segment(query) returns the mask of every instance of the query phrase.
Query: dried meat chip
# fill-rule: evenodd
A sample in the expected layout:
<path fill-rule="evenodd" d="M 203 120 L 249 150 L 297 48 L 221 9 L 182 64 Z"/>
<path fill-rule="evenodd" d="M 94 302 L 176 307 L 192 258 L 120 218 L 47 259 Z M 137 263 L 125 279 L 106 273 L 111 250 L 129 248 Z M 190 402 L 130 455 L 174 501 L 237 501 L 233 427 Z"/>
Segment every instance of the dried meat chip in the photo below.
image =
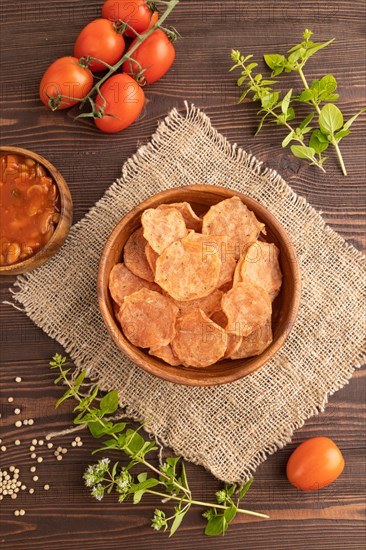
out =
<path fill-rule="evenodd" d="M 175 336 L 175 323 L 178 310 L 171 300 L 157 292 L 149 290 L 144 288 L 126 297 L 117 316 L 125 335 L 132 344 L 136 346 L 153 349 L 168 345 Z"/>
<path fill-rule="evenodd" d="M 187 239 L 200 243 L 202 246 L 202 254 L 205 255 L 214 254 L 218 253 L 222 263 L 218 284 L 218 288 L 232 281 L 236 264 L 236 260 L 235 255 L 232 250 L 227 236 L 209 235 L 205 235 L 191 231 L 187 234 Z"/>
<path fill-rule="evenodd" d="M 262 353 L 271 343 L 273 339 L 270 319 L 266 324 L 260 327 L 247 336 L 242 338 L 239 347 L 230 354 L 230 358 L 234 360 L 237 359 L 241 359 L 249 357 L 256 356 Z"/>
<path fill-rule="evenodd" d="M 143 288 L 159 291 L 159 287 L 155 284 L 142 279 L 134 274 L 126 267 L 124 263 L 118 263 L 111 270 L 109 278 L 109 288 L 112 298 L 118 305 L 122 305 L 125 297 Z"/>
<path fill-rule="evenodd" d="M 249 280 L 262 287 L 269 295 L 272 300 L 278 295 L 282 282 L 282 275 L 278 259 L 279 251 L 275 244 L 259 241 L 257 241 L 249 247 L 244 257 L 239 262 L 235 274 L 234 282 L 241 282 Z"/>
<path fill-rule="evenodd" d="M 186 312 L 177 318 L 176 327 L 176 335 L 171 344 L 173 352 L 185 367 L 203 368 L 213 364 L 223 358 L 227 345 L 227 336 L 224 330 L 210 319 L 203 311 L 196 308 Z"/>
<path fill-rule="evenodd" d="M 160 255 L 170 244 L 182 238 L 187 234 L 187 229 L 182 214 L 176 209 L 147 209 L 142 213 L 141 221 L 143 228 L 143 235 L 154 251 Z"/>
<path fill-rule="evenodd" d="M 157 259 L 159 256 L 152 248 L 149 243 L 147 243 L 145 248 L 145 252 L 148 263 L 153 273 L 154 275 L 155 273 L 156 267 L 156 263 Z"/>
<path fill-rule="evenodd" d="M 182 301 L 174 300 L 175 305 L 179 308 L 180 312 L 184 312 L 191 309 L 198 308 L 202 310 L 207 316 L 211 317 L 211 315 L 221 309 L 221 301 L 223 294 L 222 290 L 215 289 L 212 293 L 205 297 L 194 300 L 186 301 Z"/>
<path fill-rule="evenodd" d="M 186 225 L 187 229 L 192 229 L 195 231 L 200 232 L 202 228 L 202 220 L 194 211 L 191 206 L 188 202 L 180 202 L 178 203 L 163 204 L 157 207 L 163 210 L 174 208 L 179 211 L 182 215 Z"/>
<path fill-rule="evenodd" d="M 146 258 L 145 249 L 147 242 L 143 235 L 143 230 L 140 228 L 129 237 L 124 247 L 123 252 L 124 263 L 130 271 L 139 277 L 150 282 L 154 282 L 154 275 Z"/>
<path fill-rule="evenodd" d="M 159 348 L 154 349 L 150 349 L 149 354 L 150 355 L 152 355 L 161 359 L 170 365 L 175 366 L 177 366 L 181 364 L 180 360 L 175 356 L 172 349 L 170 344 L 166 345 Z"/>
<path fill-rule="evenodd" d="M 240 336 L 246 336 L 261 326 L 263 326 L 270 317 L 272 311 L 271 302 L 266 292 L 260 287 L 250 282 L 240 282 L 222 297 L 222 308 L 228 319 L 228 325 L 227 330 Z"/>
<path fill-rule="evenodd" d="M 230 357 L 230 355 L 236 351 L 239 347 L 242 341 L 242 337 L 227 331 L 227 346 L 224 354 L 224 358 Z M 211 316 L 211 320 L 220 326 L 225 330 L 227 326 L 228 322 L 227 318 L 224 312 L 221 310 L 216 312 Z"/>
<path fill-rule="evenodd" d="M 256 241 L 261 231 L 264 232 L 265 228 L 264 224 L 259 222 L 253 212 L 249 210 L 239 197 L 235 196 L 212 206 L 203 218 L 202 233 L 212 235 L 226 235 L 229 239 L 231 250 L 235 255 L 237 260 L 248 246 Z"/>
<path fill-rule="evenodd" d="M 184 301 L 193 300 L 207 296 L 216 289 L 221 269 L 221 260 L 218 254 L 213 254 L 203 255 L 200 243 L 193 242 L 188 239 L 182 239 L 171 244 L 158 258 L 156 265 L 155 281 L 174 299 L 180 301 Z"/>

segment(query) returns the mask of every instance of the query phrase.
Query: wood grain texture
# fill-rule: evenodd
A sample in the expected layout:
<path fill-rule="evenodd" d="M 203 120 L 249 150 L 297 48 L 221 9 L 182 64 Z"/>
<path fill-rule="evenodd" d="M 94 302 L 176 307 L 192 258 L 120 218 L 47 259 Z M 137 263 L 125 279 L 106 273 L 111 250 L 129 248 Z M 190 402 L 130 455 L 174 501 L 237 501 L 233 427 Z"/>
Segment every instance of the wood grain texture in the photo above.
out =
<path fill-rule="evenodd" d="M 177 44 L 176 62 L 166 77 L 146 91 L 147 103 L 140 119 L 130 128 L 115 136 L 101 135 L 90 122 L 73 122 L 74 110 L 51 114 L 38 100 L 38 84 L 44 70 L 56 57 L 71 53 L 74 41 L 82 27 L 100 14 L 101 1 L 46 0 L 13 2 L 5 0 L 0 3 L 1 39 L 1 144 L 29 148 L 44 156 L 60 170 L 70 187 L 74 202 L 74 221 L 78 221 L 119 175 L 122 163 L 134 152 L 139 144 L 147 141 L 158 123 L 173 106 L 184 111 L 183 99 L 203 108 L 219 131 L 278 171 L 296 191 L 322 212 L 326 221 L 360 250 L 366 249 L 365 117 L 359 119 L 351 134 L 341 145 L 350 176 L 342 177 L 332 153 L 324 176 L 279 147 L 279 129 L 270 127 L 254 138 L 256 105 L 238 106 L 234 77 L 228 74 L 230 48 L 238 48 L 259 58 L 263 52 L 284 51 L 289 44 L 296 43 L 305 27 L 311 28 L 320 41 L 336 36 L 336 42 L 308 64 L 308 73 L 315 78 L 332 71 L 339 83 L 340 104 L 347 116 L 365 106 L 365 0 L 323 2 L 312 0 L 302 4 L 289 0 L 269 1 L 261 0 L 181 1 L 168 22 L 178 28 L 183 37 Z M 159 502 L 148 498 L 135 508 L 129 502 L 119 506 L 112 496 L 100 504 L 90 498 L 80 479 L 95 444 L 85 435 L 83 448 L 70 451 L 60 464 L 45 451 L 45 460 L 38 468 L 40 480 L 34 495 L 24 494 L 16 501 L 1 501 L 1 547 L 7 550 L 42 549 L 88 550 L 203 549 L 275 549 L 282 550 L 323 549 L 358 550 L 366 545 L 364 495 L 366 491 L 365 426 L 364 403 L 366 375 L 363 370 L 356 372 L 350 384 L 334 395 L 324 413 L 310 420 L 295 435 L 292 443 L 272 456 L 259 468 L 246 503 L 247 507 L 270 514 L 271 520 L 260 521 L 244 517 L 237 518 L 224 539 L 208 539 L 202 535 L 203 523 L 199 509 L 193 509 L 173 539 L 151 532 L 148 521 Z M 39 330 L 22 312 L 2 303 L 0 314 L 1 385 L 0 389 L 1 437 L 9 450 L 0 454 L 0 466 L 18 465 L 25 482 L 31 487 L 29 441 L 50 431 L 66 428 L 72 420 L 68 403 L 56 411 L 53 404 L 60 393 L 47 366 L 50 356 L 63 349 Z M 286 461 L 294 447 L 304 439 L 316 435 L 333 437 L 345 454 L 346 468 L 339 480 L 319 493 L 299 493 L 287 483 L 284 473 Z M 210 499 L 221 484 L 201 468 L 188 464 L 188 472 L 193 491 L 198 497 Z M 32 427 L 15 428 L 13 409 L 19 405 L 23 416 L 37 419 Z M 4 276 L 1 280 L 1 300 L 9 300 L 8 286 L 14 279 Z M 13 510 L 22 507 L 27 511 L 23 518 L 15 518 Z M 52 485 L 47 494 L 42 488 L 46 481 Z M 21 385 L 13 382 L 16 375 L 23 377 Z M 12 443 L 17 437 L 23 441 L 18 448 Z M 14 407 L 6 401 L 9 396 L 14 396 Z M 69 445 L 70 437 L 56 441 Z"/>

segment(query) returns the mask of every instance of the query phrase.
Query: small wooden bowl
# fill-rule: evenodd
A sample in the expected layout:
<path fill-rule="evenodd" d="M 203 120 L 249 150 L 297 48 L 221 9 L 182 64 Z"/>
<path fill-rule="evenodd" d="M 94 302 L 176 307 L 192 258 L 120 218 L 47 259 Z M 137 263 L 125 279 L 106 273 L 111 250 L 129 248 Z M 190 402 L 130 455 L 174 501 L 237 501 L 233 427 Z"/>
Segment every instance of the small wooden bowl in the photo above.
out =
<path fill-rule="evenodd" d="M 196 386 L 207 386 L 223 384 L 235 381 L 257 370 L 272 358 L 282 345 L 293 327 L 297 315 L 301 294 L 300 272 L 295 250 L 283 227 L 271 213 L 259 203 L 251 198 L 230 189 L 207 185 L 192 185 L 168 190 L 153 196 L 136 207 L 119 222 L 107 241 L 100 261 L 98 277 L 98 297 L 101 313 L 108 330 L 119 348 L 135 363 L 149 373 L 174 383 Z M 223 360 L 211 366 L 201 369 L 170 366 L 163 361 L 146 353 L 133 345 L 126 339 L 114 314 L 112 301 L 108 287 L 109 275 L 113 266 L 121 260 L 124 246 L 131 233 L 139 227 L 142 213 L 148 208 L 154 208 L 161 204 L 185 201 L 191 203 L 193 209 L 199 214 L 205 213 L 210 206 L 233 196 L 238 196 L 266 227 L 267 232 L 266 241 L 275 243 L 280 251 L 280 262 L 283 275 L 282 289 L 273 304 L 272 326 L 273 330 L 273 342 L 261 355 L 245 359 L 231 360 Z"/>
<path fill-rule="evenodd" d="M 41 156 L 29 150 L 17 147 L 5 146 L 1 146 L 0 151 L 6 153 L 22 155 L 35 160 L 45 168 L 56 184 L 60 195 L 61 208 L 59 221 L 52 236 L 45 246 L 34 255 L 24 261 L 5 266 L 0 266 L 0 275 L 15 275 L 30 271 L 46 262 L 52 256 L 57 252 L 64 242 L 68 234 L 72 222 L 73 208 L 72 200 L 70 191 L 64 179 L 58 170 L 47 160 Z"/>

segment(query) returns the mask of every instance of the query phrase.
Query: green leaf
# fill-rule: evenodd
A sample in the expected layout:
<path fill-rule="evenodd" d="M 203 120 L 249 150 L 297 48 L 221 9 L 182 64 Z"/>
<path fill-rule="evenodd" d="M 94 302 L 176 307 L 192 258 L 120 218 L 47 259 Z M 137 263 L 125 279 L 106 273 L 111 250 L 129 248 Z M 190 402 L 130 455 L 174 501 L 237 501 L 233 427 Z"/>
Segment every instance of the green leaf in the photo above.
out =
<path fill-rule="evenodd" d="M 283 55 L 275 54 L 265 54 L 263 57 L 265 62 L 270 69 L 273 70 L 278 69 L 276 68 L 284 67 L 286 60 L 284 56 Z"/>
<path fill-rule="evenodd" d="M 244 497 L 250 488 L 254 480 L 252 479 L 254 478 L 250 478 L 246 483 L 240 490 L 238 494 L 238 498 L 241 499 Z"/>
<path fill-rule="evenodd" d="M 284 113 L 286 115 L 290 104 L 292 93 L 292 89 L 290 89 L 286 94 L 282 100 L 281 105 L 281 109 L 283 114 Z"/>
<path fill-rule="evenodd" d="M 314 160 L 315 151 L 313 148 L 300 145 L 292 145 L 291 148 L 292 153 L 298 158 L 306 159 L 310 160 Z"/>
<path fill-rule="evenodd" d="M 237 81 L 237 86 L 240 87 L 242 86 L 245 81 L 248 77 L 248 75 L 243 75 L 245 76 L 241 76 Z"/>
<path fill-rule="evenodd" d="M 225 509 L 224 515 L 225 521 L 226 523 L 224 527 L 225 531 L 226 531 L 229 525 L 233 520 L 235 517 L 237 513 L 237 507 L 234 505 L 233 505 L 226 510 Z"/>
<path fill-rule="evenodd" d="M 327 149 L 329 145 L 329 141 L 326 136 L 325 137 L 319 129 L 317 129 L 312 132 L 309 142 L 309 146 L 314 149 L 316 153 L 320 154 L 321 153 Z"/>
<path fill-rule="evenodd" d="M 362 109 L 357 113 L 353 116 L 347 121 L 346 122 L 343 127 L 343 130 L 348 130 L 353 123 L 357 118 L 359 115 L 366 111 L 366 107 L 365 107 Z"/>
<path fill-rule="evenodd" d="M 239 99 L 238 103 L 240 103 L 245 99 L 247 95 L 250 91 L 250 89 L 248 89 L 244 91 L 241 95 Z"/>
<path fill-rule="evenodd" d="M 131 485 L 133 486 L 129 489 L 129 493 L 133 493 L 133 502 L 134 504 L 138 504 L 140 502 L 143 495 L 145 493 L 147 489 L 154 487 L 159 484 L 158 480 L 154 478 L 149 478 L 137 484 Z"/>
<path fill-rule="evenodd" d="M 171 525 L 169 537 L 173 536 L 176 531 L 180 525 L 185 515 L 188 511 L 188 509 L 183 511 L 178 511 L 176 508 L 176 514 L 174 520 Z"/>
<path fill-rule="evenodd" d="M 110 414 L 116 411 L 118 407 L 118 394 L 117 390 L 112 390 L 103 397 L 100 402 L 100 408 L 103 414 Z"/>
<path fill-rule="evenodd" d="M 137 477 L 138 481 L 141 482 L 145 481 L 147 478 L 147 472 L 143 472 L 137 475 Z"/>
<path fill-rule="evenodd" d="M 344 137 L 348 136 L 351 133 L 350 130 L 345 130 L 343 129 L 336 133 L 334 137 L 339 141 Z"/>
<path fill-rule="evenodd" d="M 319 124 L 321 131 L 325 134 L 329 134 L 333 135 L 336 130 L 340 129 L 343 125 L 343 117 L 342 113 L 338 107 L 330 103 L 323 106 L 321 110 L 319 117 Z"/>
<path fill-rule="evenodd" d="M 75 391 L 78 391 L 85 377 L 86 373 L 86 372 L 84 369 L 79 375 L 74 382 L 74 387 Z"/>
<path fill-rule="evenodd" d="M 93 422 L 88 422 L 88 427 L 91 434 L 94 438 L 99 438 L 106 434 L 107 433 L 105 428 L 103 424 L 102 424 L 97 421 L 91 421 Z"/>
<path fill-rule="evenodd" d="M 300 123 L 299 128 L 302 130 L 308 126 L 308 125 L 312 120 L 314 116 L 314 113 L 311 113 Z"/>
<path fill-rule="evenodd" d="M 307 102 L 311 101 L 314 97 L 314 91 L 310 88 L 303 91 L 298 98 L 299 101 L 302 102 Z"/>
<path fill-rule="evenodd" d="M 282 147 L 284 148 L 293 140 L 294 136 L 293 132 L 291 132 L 283 139 L 282 143 Z"/>
<path fill-rule="evenodd" d="M 294 107 L 289 107 L 286 116 L 286 121 L 290 121 L 294 119 L 295 117 L 295 112 L 293 108 Z"/>
<path fill-rule="evenodd" d="M 319 82 L 319 90 L 327 94 L 334 92 L 337 88 L 337 82 L 334 76 L 332 75 L 324 75 Z"/>
<path fill-rule="evenodd" d="M 215 536 L 219 535 L 224 534 L 225 520 L 224 516 L 221 514 L 213 517 L 208 520 L 205 530 L 205 535 L 211 536 Z"/>
<path fill-rule="evenodd" d="M 262 117 L 260 121 L 257 129 L 255 135 L 257 135 L 260 131 L 264 123 L 266 118 L 269 114 L 270 113 L 267 113 L 263 116 Z"/>
<path fill-rule="evenodd" d="M 145 444 L 145 440 L 135 431 L 131 430 L 127 430 L 126 435 L 125 445 L 125 449 L 132 455 L 137 455 L 143 448 Z"/>
<path fill-rule="evenodd" d="M 307 60 L 310 57 L 316 53 L 320 50 L 326 47 L 332 43 L 335 39 L 334 38 L 324 43 L 315 43 L 309 42 L 310 47 L 307 48 L 304 58 Z"/>
<path fill-rule="evenodd" d="M 251 73 L 253 69 L 257 67 L 258 65 L 259 64 L 252 62 L 254 63 L 250 63 L 246 68 L 247 73 Z"/>
<path fill-rule="evenodd" d="M 273 92 L 268 94 L 267 94 L 262 97 L 261 100 L 262 107 L 265 109 L 270 109 L 275 105 L 277 104 L 279 97 L 279 92 Z"/>
<path fill-rule="evenodd" d="M 71 390 L 67 390 L 57 401 L 55 405 L 55 408 L 59 408 L 57 407 L 64 401 L 69 398 L 73 396 L 73 392 Z"/>

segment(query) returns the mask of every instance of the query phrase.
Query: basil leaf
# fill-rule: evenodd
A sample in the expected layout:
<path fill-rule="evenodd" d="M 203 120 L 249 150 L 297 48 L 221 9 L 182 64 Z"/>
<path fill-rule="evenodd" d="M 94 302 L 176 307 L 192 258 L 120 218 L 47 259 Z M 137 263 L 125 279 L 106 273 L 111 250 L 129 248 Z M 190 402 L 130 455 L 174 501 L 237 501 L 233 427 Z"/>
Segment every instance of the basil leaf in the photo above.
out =
<path fill-rule="evenodd" d="M 313 148 L 317 154 L 321 153 L 327 149 L 329 145 L 329 142 L 326 136 L 324 136 L 320 130 L 316 129 L 312 133 L 310 137 L 309 144 L 309 146 Z"/>
<path fill-rule="evenodd" d="M 103 397 L 100 402 L 100 408 L 103 414 L 108 414 L 112 413 L 116 411 L 118 407 L 118 394 L 117 390 L 112 390 Z"/>
<path fill-rule="evenodd" d="M 343 125 L 343 117 L 342 113 L 338 107 L 331 103 L 324 105 L 319 116 L 319 124 L 321 131 L 325 134 L 329 134 L 333 135 L 336 130 L 340 129 Z"/>
<path fill-rule="evenodd" d="M 343 127 L 343 130 L 348 130 L 353 123 L 357 118 L 359 115 L 366 111 L 366 107 L 362 109 L 347 121 L 346 122 Z"/>
<path fill-rule="evenodd" d="M 265 62 L 269 68 L 273 70 L 276 68 L 282 67 L 285 65 L 286 61 L 285 57 L 283 55 L 275 54 L 265 54 L 263 57 Z"/>
<path fill-rule="evenodd" d="M 290 89 L 287 93 L 282 100 L 281 105 L 281 107 L 282 113 L 287 114 L 288 109 L 290 104 L 292 93 L 292 89 Z"/>
<path fill-rule="evenodd" d="M 241 499 L 243 498 L 250 488 L 254 480 L 252 479 L 254 478 L 250 478 L 246 484 L 242 487 L 238 494 L 238 498 Z"/>
<path fill-rule="evenodd" d="M 312 147 L 308 147 L 300 145 L 292 145 L 291 148 L 292 153 L 298 158 L 313 160 L 314 158 L 315 151 Z"/>

